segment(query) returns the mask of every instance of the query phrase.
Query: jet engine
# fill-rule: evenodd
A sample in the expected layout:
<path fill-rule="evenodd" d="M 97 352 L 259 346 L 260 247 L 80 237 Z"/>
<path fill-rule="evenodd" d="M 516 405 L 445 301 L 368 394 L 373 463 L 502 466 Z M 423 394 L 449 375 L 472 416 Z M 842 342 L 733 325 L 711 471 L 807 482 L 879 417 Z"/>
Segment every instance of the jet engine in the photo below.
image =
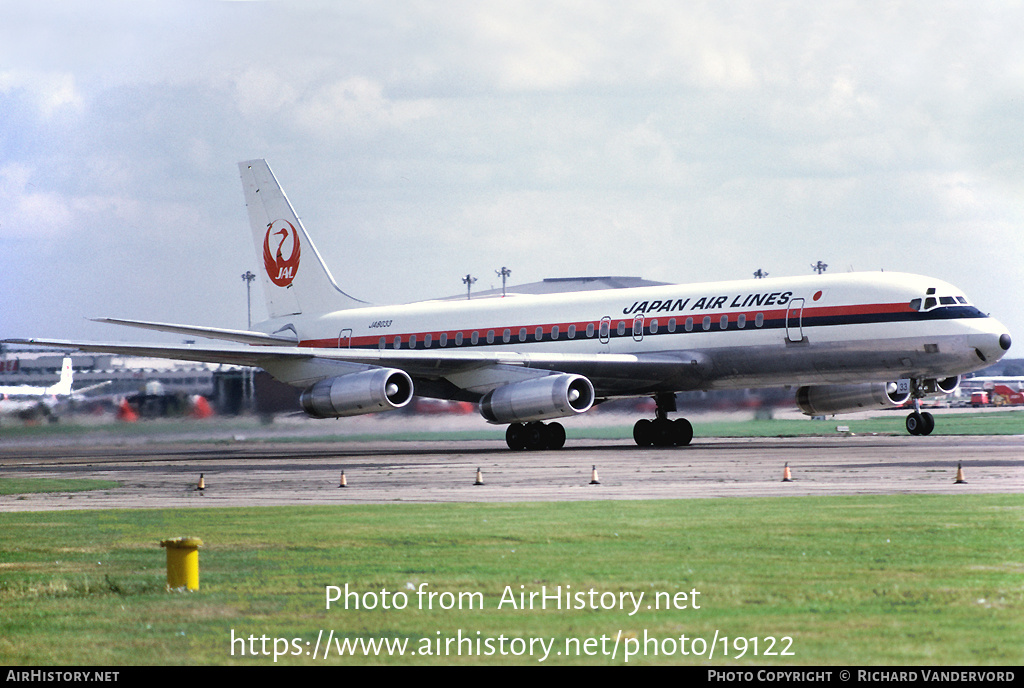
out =
<path fill-rule="evenodd" d="M 796 402 L 799 408 L 807 415 L 825 415 L 871 409 L 899 407 L 908 401 L 911 395 L 909 391 L 899 393 L 896 382 L 868 383 L 847 385 L 804 386 L 797 389 Z"/>
<path fill-rule="evenodd" d="M 592 384 L 586 377 L 572 374 L 557 374 L 510 384 L 490 391 L 480 401 L 480 412 L 490 423 L 517 423 L 569 416 L 585 412 L 593 406 L 595 395 Z"/>
<path fill-rule="evenodd" d="M 304 391 L 300 397 L 300 403 L 304 411 L 312 417 L 319 418 L 350 416 L 396 409 L 406 405 L 413 397 L 413 382 L 407 373 L 397 369 L 379 368 L 321 380 Z"/>

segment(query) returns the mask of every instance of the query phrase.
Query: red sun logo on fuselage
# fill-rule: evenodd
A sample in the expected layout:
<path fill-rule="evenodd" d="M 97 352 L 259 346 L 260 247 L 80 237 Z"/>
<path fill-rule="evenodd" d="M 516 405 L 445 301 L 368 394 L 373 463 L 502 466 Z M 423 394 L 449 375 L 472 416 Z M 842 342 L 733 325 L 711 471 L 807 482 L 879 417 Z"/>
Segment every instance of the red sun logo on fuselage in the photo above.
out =
<path fill-rule="evenodd" d="M 300 244 L 298 234 L 293 225 L 286 220 L 277 220 L 269 225 L 265 238 L 263 256 L 266 271 L 271 281 L 279 287 L 286 287 L 290 286 L 296 275 L 300 259 Z M 291 249 L 287 258 L 283 256 L 289 242 Z M 271 248 L 272 236 L 274 237 L 273 242 L 277 244 L 275 250 Z"/>

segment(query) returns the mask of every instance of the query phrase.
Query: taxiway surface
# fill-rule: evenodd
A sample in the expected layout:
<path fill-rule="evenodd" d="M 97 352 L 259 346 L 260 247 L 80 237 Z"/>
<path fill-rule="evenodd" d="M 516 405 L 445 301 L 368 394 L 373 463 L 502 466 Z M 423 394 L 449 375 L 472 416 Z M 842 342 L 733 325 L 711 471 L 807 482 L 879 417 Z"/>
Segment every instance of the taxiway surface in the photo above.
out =
<path fill-rule="evenodd" d="M 1024 491 L 1024 436 L 828 436 L 801 438 L 697 439 L 690 447 L 674 449 L 640 449 L 625 440 L 570 440 L 562 451 L 512 452 L 499 441 L 253 442 L 178 442 L 132 445 L 65 445 L 29 444 L 0 448 L 0 473 L 11 478 L 85 478 L 117 481 L 121 487 L 98 490 L 0 496 L 0 511 L 36 511 L 64 509 L 163 508 L 380 503 L 658 499 L 914 493 L 1019 493 Z M 967 483 L 954 483 L 960 463 Z M 794 481 L 781 482 L 787 462 Z M 201 473 L 207 489 L 196 490 Z M 474 485 L 479 468 L 484 484 Z M 339 487 L 343 470 L 348 487 Z M 600 484 L 590 484 L 595 470 Z"/>

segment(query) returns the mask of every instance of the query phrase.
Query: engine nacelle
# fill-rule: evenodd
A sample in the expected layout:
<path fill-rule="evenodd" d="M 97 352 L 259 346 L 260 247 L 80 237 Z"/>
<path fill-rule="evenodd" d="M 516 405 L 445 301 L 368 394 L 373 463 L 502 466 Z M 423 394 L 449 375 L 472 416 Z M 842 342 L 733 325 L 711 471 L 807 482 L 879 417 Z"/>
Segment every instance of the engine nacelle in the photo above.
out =
<path fill-rule="evenodd" d="M 909 391 L 899 393 L 896 382 L 870 383 L 847 385 L 802 386 L 797 390 L 796 403 L 803 413 L 813 416 L 850 412 L 867 409 L 890 408 L 901 406 L 909 400 L 911 395 Z"/>
<path fill-rule="evenodd" d="M 379 368 L 326 379 L 316 383 L 302 393 L 300 403 L 304 411 L 312 417 L 323 418 L 349 416 L 397 409 L 409 403 L 413 395 L 413 382 L 406 372 L 396 369 Z"/>
<path fill-rule="evenodd" d="M 956 391 L 960 384 L 960 376 L 954 376 L 945 379 L 935 380 L 936 393 L 947 394 Z"/>
<path fill-rule="evenodd" d="M 479 407 L 483 417 L 492 423 L 508 423 L 527 422 L 574 415 L 585 412 L 593 406 L 595 395 L 592 384 L 586 377 L 570 374 L 558 374 L 510 384 L 490 391 L 481 399 Z"/>

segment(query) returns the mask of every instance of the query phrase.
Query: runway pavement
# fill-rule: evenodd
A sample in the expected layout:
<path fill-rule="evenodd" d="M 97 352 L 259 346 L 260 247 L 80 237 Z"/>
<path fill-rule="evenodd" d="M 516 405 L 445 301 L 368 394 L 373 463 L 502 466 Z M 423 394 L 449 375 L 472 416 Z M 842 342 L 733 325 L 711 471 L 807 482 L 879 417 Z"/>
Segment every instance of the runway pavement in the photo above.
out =
<path fill-rule="evenodd" d="M 0 447 L 0 476 L 31 478 L 91 478 L 117 481 L 121 487 L 94 491 L 0 496 L 0 511 L 36 511 L 66 509 L 164 508 L 424 502 L 470 502 L 701 498 L 916 493 L 929 494 L 1016 493 L 1024 492 L 1024 436 L 835 436 L 802 438 L 698 439 L 688 448 L 641 450 L 627 440 L 570 440 L 561 451 L 512 452 L 500 441 L 377 441 L 373 442 L 269 441 L 175 442 L 124 444 L 26 443 Z M 966 484 L 955 484 L 958 463 L 962 463 Z M 787 462 L 794 481 L 781 482 Z M 206 490 L 195 489 L 202 473 Z M 474 484 L 479 467 L 484 484 Z M 595 467 L 600 484 L 590 484 Z M 340 488 L 342 470 L 348 486 Z"/>

